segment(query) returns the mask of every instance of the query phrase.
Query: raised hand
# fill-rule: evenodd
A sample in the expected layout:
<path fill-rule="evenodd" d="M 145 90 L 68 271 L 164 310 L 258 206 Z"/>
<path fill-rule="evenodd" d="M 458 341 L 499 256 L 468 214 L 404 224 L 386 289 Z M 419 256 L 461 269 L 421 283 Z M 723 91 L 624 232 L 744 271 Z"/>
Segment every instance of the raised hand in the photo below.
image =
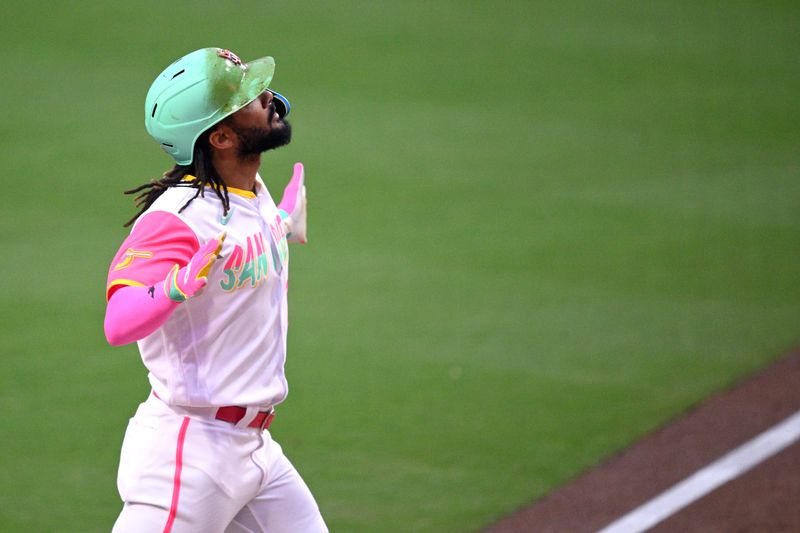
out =
<path fill-rule="evenodd" d="M 304 183 L 304 169 L 303 164 L 298 162 L 294 165 L 293 174 L 289 182 L 284 191 L 283 197 L 278 207 L 286 232 L 288 242 L 307 243 L 306 207 L 307 205 L 306 194 L 306 189 Z"/>
<path fill-rule="evenodd" d="M 186 266 L 182 268 L 175 264 L 164 282 L 164 292 L 170 299 L 176 302 L 182 302 L 196 295 L 207 283 L 207 275 L 214 262 L 219 256 L 226 235 L 225 231 L 216 238 L 211 239 L 197 251 Z"/>

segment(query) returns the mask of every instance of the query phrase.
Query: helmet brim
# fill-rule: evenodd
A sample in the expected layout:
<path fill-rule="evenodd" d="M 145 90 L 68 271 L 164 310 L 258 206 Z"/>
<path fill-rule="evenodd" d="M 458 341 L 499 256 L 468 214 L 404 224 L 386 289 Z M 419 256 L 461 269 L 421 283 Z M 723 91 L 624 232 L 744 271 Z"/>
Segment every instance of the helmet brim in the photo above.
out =
<path fill-rule="evenodd" d="M 245 106 L 254 100 L 266 90 L 271 82 L 274 75 L 275 67 L 275 62 L 272 56 L 267 56 L 246 63 L 246 69 L 238 90 L 232 97 L 229 103 L 229 108 L 225 114 L 230 114 Z"/>

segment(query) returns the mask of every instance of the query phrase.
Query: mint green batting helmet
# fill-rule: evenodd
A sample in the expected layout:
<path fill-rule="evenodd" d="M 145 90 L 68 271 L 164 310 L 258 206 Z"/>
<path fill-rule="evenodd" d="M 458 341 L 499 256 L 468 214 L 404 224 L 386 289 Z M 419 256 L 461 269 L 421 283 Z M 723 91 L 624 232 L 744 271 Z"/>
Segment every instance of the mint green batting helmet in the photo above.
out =
<path fill-rule="evenodd" d="M 152 83 L 147 94 L 145 104 L 145 124 L 147 131 L 179 165 L 188 165 L 192 162 L 195 142 L 204 131 L 252 101 L 266 90 L 272 79 L 275 67 L 274 59 L 268 56 L 245 64 L 231 51 L 218 48 L 204 48 L 190 53 L 171 64 Z"/>

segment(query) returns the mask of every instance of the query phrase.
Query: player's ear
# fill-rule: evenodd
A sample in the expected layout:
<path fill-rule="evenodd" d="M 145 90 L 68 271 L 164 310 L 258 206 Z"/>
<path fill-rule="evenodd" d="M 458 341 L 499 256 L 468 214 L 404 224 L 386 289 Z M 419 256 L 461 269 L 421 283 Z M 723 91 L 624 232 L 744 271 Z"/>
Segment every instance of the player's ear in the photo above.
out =
<path fill-rule="evenodd" d="M 210 134 L 208 139 L 209 141 L 209 145 L 214 148 L 220 150 L 228 149 L 234 146 L 234 136 L 232 130 L 224 124 L 219 124 Z"/>

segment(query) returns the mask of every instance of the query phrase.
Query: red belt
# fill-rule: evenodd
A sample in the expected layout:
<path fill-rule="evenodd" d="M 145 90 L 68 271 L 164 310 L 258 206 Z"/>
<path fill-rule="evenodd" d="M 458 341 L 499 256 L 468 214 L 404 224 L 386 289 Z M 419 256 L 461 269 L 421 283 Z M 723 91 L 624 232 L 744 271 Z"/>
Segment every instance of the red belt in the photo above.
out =
<path fill-rule="evenodd" d="M 224 421 L 234 425 L 243 419 L 247 412 L 246 408 L 238 406 L 224 406 L 217 409 L 215 417 L 218 420 Z M 260 411 L 252 421 L 248 425 L 249 428 L 268 429 L 275 416 L 274 407 L 266 411 Z M 160 399 L 160 398 L 154 390 L 153 395 Z"/>
<path fill-rule="evenodd" d="M 247 409 L 243 407 L 235 406 L 225 406 L 217 409 L 215 418 L 235 425 L 245 416 Z M 275 415 L 274 408 L 267 411 L 258 412 L 257 416 L 246 426 L 251 428 L 268 429 Z"/>

